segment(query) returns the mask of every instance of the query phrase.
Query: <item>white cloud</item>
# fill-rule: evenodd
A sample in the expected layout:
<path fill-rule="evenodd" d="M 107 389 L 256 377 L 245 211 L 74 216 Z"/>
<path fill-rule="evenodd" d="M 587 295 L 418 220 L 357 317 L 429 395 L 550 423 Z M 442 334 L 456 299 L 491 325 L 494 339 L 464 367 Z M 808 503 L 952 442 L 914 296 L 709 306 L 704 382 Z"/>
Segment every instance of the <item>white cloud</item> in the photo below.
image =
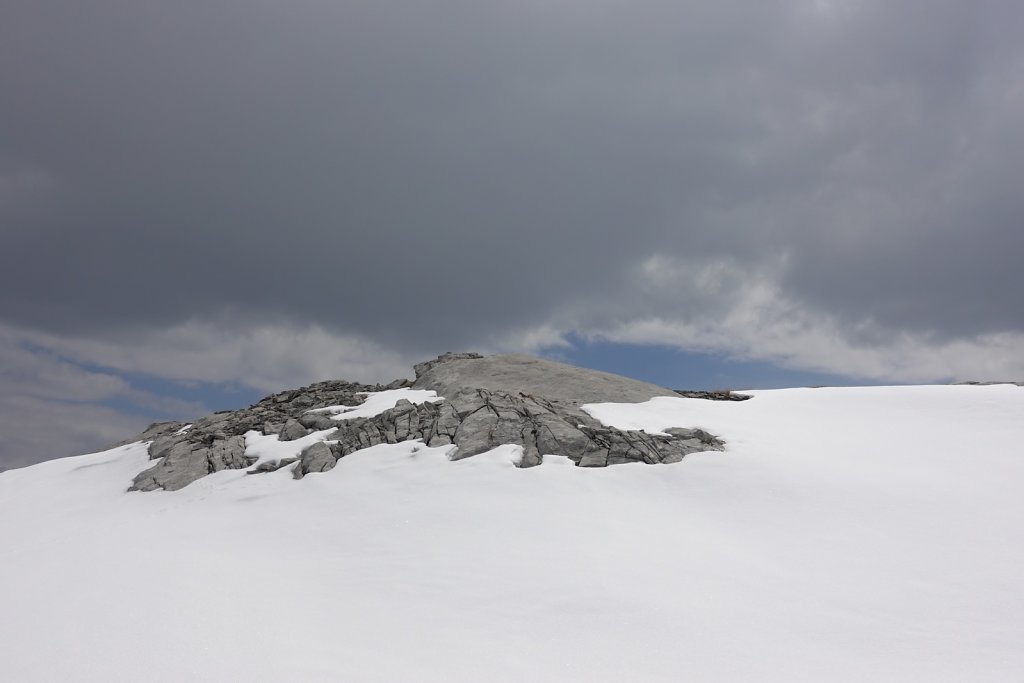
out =
<path fill-rule="evenodd" d="M 333 333 L 315 324 L 255 323 L 233 320 L 221 323 L 205 320 L 191 320 L 165 328 L 147 330 L 128 336 L 113 335 L 103 338 L 71 338 L 32 332 L 22 333 L 38 346 L 57 352 L 74 361 L 95 364 L 118 371 L 144 374 L 176 381 L 193 381 L 237 384 L 267 392 L 329 378 L 340 378 L 368 382 L 386 381 L 411 374 L 412 360 L 362 337 Z"/>
<path fill-rule="evenodd" d="M 3 435 L 3 442 L 0 446 L 0 469 L 23 466 L 49 459 L 92 452 L 141 432 L 151 420 L 143 416 L 131 415 L 103 406 L 79 402 L 67 402 L 14 393 L 5 393 L 0 396 L 0 431 Z"/>
<path fill-rule="evenodd" d="M 891 333 L 878 329 L 869 318 L 852 327 L 823 311 L 813 309 L 786 295 L 780 283 L 786 259 L 777 260 L 774 267 L 753 271 L 726 259 L 696 264 L 658 254 L 644 262 L 637 273 L 648 296 L 666 307 L 663 313 L 644 312 L 610 324 L 594 326 L 585 336 L 621 343 L 664 345 L 690 351 L 722 353 L 738 359 L 767 361 L 793 369 L 821 371 L 881 381 L 922 382 L 956 380 L 1024 380 L 1024 334 L 1013 332 L 985 334 L 966 338 L 938 340 L 927 334 L 907 332 Z"/>
<path fill-rule="evenodd" d="M 466 350 L 476 351 L 487 354 L 491 353 L 524 354 L 535 354 L 547 349 L 566 348 L 571 345 L 565 337 L 569 330 L 551 323 L 544 324 L 504 333 L 499 336 L 492 336 L 482 343 Z"/>
<path fill-rule="evenodd" d="M 210 412 L 204 405 L 137 389 L 113 371 L 82 368 L 61 356 L 55 349 L 42 346 L 30 334 L 8 327 L 0 326 L 0 421 L 0 468 L 26 465 L 47 459 L 84 453 L 137 434 L 153 419 L 191 418 Z M 109 401 L 132 405 L 132 411 L 118 409 L 102 404 Z"/>
<path fill-rule="evenodd" d="M 103 401 L 128 400 L 141 412 L 185 419 L 208 412 L 202 405 L 138 390 L 119 373 L 136 373 L 177 382 L 204 382 L 237 385 L 268 392 L 330 378 L 375 382 L 411 376 L 411 365 L 427 357 L 411 329 L 403 351 L 386 347 L 365 336 L 335 333 L 317 325 L 224 320 L 190 320 L 166 328 L 97 337 L 69 337 L 0 326 L 0 377 L 6 390 L 0 402 L 0 431 L 6 435 L 0 459 L 8 466 L 94 449 L 139 431 L 150 420 L 98 404 Z M 620 343 L 651 344 L 773 363 L 786 368 L 834 373 L 883 382 L 940 382 L 952 379 L 1024 380 L 1024 334 L 1009 332 L 950 339 L 919 333 L 886 331 L 868 319 L 854 324 L 788 296 L 782 282 L 789 264 L 783 252 L 755 267 L 730 259 L 687 260 L 657 253 L 636 266 L 621 299 L 565 306 L 546 322 L 483 339 L 463 351 L 530 353 L 569 346 L 569 334 Z"/>

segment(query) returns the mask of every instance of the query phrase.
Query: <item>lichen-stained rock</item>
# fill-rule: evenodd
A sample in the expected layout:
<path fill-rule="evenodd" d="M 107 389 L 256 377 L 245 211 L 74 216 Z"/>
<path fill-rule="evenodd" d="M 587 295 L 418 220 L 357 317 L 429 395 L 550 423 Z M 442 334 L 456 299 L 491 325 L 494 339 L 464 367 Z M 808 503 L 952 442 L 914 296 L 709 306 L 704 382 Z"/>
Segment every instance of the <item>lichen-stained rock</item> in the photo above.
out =
<path fill-rule="evenodd" d="M 302 451 L 293 470 L 295 478 L 331 469 L 341 457 L 373 445 L 418 440 L 431 447 L 455 445 L 450 458 L 468 458 L 508 443 L 523 447 L 520 468 L 540 465 L 545 455 L 564 455 L 581 467 L 600 467 L 629 463 L 674 463 L 692 452 L 723 449 L 723 442 L 700 429 L 669 429 L 665 435 L 621 430 L 605 426 L 580 409 L 586 403 L 603 401 L 640 402 L 655 396 L 679 396 L 677 392 L 627 378 L 523 356 L 483 356 L 465 353 L 444 355 L 416 366 L 416 381 L 398 380 L 385 385 L 366 385 L 334 380 L 274 394 L 240 411 L 215 413 L 190 425 L 167 423 L 151 425 L 137 440 L 150 440 L 149 456 L 158 462 L 135 478 L 132 490 L 177 489 L 220 469 L 249 468 L 256 460 L 245 455 L 244 434 L 250 430 L 291 442 L 316 430 L 335 429 L 326 442 L 318 442 Z M 365 393 L 409 387 L 435 390 L 444 400 L 416 404 L 400 399 L 394 407 L 373 417 L 336 420 L 316 409 L 339 405 L 354 406 L 365 401 Z M 261 463 L 251 474 L 276 471 L 295 459 Z"/>

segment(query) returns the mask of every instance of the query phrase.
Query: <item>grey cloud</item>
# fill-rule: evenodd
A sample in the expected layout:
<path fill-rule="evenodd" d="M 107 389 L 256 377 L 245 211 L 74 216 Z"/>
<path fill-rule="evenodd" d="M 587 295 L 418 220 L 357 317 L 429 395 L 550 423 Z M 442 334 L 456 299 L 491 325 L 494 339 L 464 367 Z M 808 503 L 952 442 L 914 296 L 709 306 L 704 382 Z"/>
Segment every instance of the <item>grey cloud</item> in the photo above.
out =
<path fill-rule="evenodd" d="M 31 350 L 20 345 L 19 340 L 9 333 L 5 334 L 0 329 L 0 378 L 7 394 L 25 394 L 44 399 L 58 399 L 70 401 L 100 401 L 124 394 L 130 390 L 129 384 L 119 377 L 108 373 L 85 370 L 61 359 L 48 350 Z"/>
<path fill-rule="evenodd" d="M 72 363 L 50 348 L 32 343 L 31 337 L 0 324 L 0 417 L 0 468 L 21 466 L 48 459 L 80 454 L 101 448 L 140 431 L 150 422 L 159 419 L 198 417 L 209 412 L 207 407 L 197 403 L 158 395 L 132 387 L 130 383 L 113 372 L 91 370 Z M 132 405 L 132 410 L 119 409 L 101 404 L 112 401 Z"/>
<path fill-rule="evenodd" d="M 745 273 L 784 264 L 779 280 L 785 297 L 845 322 L 849 335 L 868 324 L 883 337 L 907 330 L 949 339 L 1024 329 L 1020 309 L 1023 206 L 1015 186 L 1023 163 L 1019 66 L 1024 54 L 1016 35 L 1024 10 L 1013 2 L 778 1 L 582 3 L 139 3 L 35 1 L 10 4 L 0 31 L 0 123 L 9 134 L 0 141 L 0 259 L 0 318 L 66 339 L 142 340 L 158 350 L 160 332 L 197 320 L 231 325 L 256 318 L 281 327 L 319 325 L 331 334 L 376 340 L 403 358 L 423 349 L 457 348 L 531 329 L 597 329 L 651 315 L 708 318 L 722 301 L 704 291 L 639 288 L 633 274 L 655 253 L 698 264 L 726 258 Z"/>
<path fill-rule="evenodd" d="M 83 403 L 66 403 L 43 400 L 35 397 L 4 394 L 0 396 L 0 425 L 4 438 L 0 448 L 0 470 L 28 465 L 50 459 L 97 451 L 143 430 L 149 421 L 145 417 L 124 414 L 111 408 Z"/>
<path fill-rule="evenodd" d="M 176 379 L 187 382 L 204 382 L 227 385 L 232 383 L 267 393 L 329 377 L 339 377 L 370 383 L 411 376 L 411 366 L 422 358 L 402 356 L 391 349 L 362 338 L 334 335 L 315 325 L 275 324 L 234 318 L 227 325 L 192 321 L 146 333 L 137 333 L 129 339 L 98 340 L 79 337 L 72 338 L 17 330 L 10 333 L 11 338 L 21 338 L 42 350 L 33 355 L 35 366 L 44 365 L 46 357 L 63 356 L 75 362 L 98 365 L 116 371 Z M 54 371 L 49 366 L 23 373 L 25 377 L 43 376 Z M 105 379 L 126 390 L 129 384 L 112 375 L 99 374 Z M 80 376 L 93 376 L 70 363 L 63 364 Z"/>

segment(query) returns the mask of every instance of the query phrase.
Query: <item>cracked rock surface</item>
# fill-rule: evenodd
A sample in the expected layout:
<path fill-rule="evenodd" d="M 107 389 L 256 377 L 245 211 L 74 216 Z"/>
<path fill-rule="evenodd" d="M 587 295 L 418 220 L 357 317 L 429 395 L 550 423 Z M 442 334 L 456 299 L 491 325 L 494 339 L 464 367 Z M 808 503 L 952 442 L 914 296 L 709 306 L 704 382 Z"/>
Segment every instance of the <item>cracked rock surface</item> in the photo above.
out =
<path fill-rule="evenodd" d="M 723 441 L 700 429 L 672 429 L 661 435 L 606 427 L 582 410 L 581 405 L 598 402 L 643 402 L 655 396 L 680 396 L 677 392 L 640 381 L 525 356 L 483 356 L 465 353 L 444 355 L 415 367 L 416 380 L 398 380 L 386 385 L 366 385 L 341 381 L 324 382 L 270 396 L 245 409 L 213 414 L 189 426 L 179 422 L 154 424 L 135 440 L 150 440 L 149 455 L 158 462 L 135 478 L 131 490 L 178 489 L 215 471 L 253 467 L 257 458 L 246 455 L 244 434 L 252 429 L 285 441 L 299 439 L 315 430 L 335 429 L 322 441 L 305 448 L 297 458 L 259 464 L 252 475 L 291 466 L 295 478 L 330 469 L 347 454 L 375 445 L 418 439 L 429 447 L 452 446 L 451 459 L 468 458 L 508 443 L 523 447 L 522 468 L 540 464 L 544 455 L 564 455 L 581 467 L 599 467 L 634 462 L 653 464 L 677 462 L 691 452 L 724 449 Z M 433 390 L 445 400 L 414 404 L 405 399 L 376 416 L 337 421 L 310 410 L 339 405 L 354 406 L 364 402 L 366 393 L 407 387 Z"/>

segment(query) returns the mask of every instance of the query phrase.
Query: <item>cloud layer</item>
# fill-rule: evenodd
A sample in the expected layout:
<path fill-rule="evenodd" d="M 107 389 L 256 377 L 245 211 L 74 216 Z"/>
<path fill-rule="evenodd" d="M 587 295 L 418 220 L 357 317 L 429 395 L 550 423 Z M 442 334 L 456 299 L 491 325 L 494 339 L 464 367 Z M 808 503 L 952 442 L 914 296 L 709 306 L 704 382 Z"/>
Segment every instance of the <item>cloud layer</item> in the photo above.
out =
<path fill-rule="evenodd" d="M 1011 1 L 778 0 L 482 3 L 478 2 L 274 3 L 228 0 L 169 4 L 14 0 L 0 27 L 0 121 L 10 134 L 0 139 L 0 323 L 21 339 L 62 358 L 119 372 L 145 372 L 173 380 L 239 382 L 262 390 L 332 376 L 389 380 L 422 356 L 449 349 L 535 350 L 563 343 L 566 334 L 709 351 L 888 381 L 1022 378 L 1024 220 L 1024 49 L 1017 34 L 1024 8 Z M 24 386 L 59 368 L 22 371 Z M 5 354 L 6 365 L 37 367 Z"/>

